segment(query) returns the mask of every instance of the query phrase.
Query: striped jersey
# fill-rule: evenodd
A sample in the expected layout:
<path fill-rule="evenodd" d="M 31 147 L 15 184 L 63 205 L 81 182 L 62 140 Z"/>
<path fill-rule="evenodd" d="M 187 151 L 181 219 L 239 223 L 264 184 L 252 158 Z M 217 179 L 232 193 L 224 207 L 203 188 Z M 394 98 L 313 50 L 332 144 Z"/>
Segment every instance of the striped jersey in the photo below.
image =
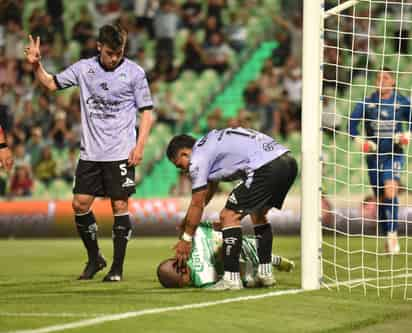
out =
<path fill-rule="evenodd" d="M 100 58 L 96 57 L 80 60 L 54 76 L 55 83 L 59 89 L 75 86 L 80 86 L 81 114 L 81 124 L 82 130 L 80 159 L 91 161 L 115 161 L 127 159 L 130 152 L 136 144 L 136 122 L 137 112 L 151 109 L 153 105 L 148 83 L 144 70 L 138 65 L 125 57 L 113 70 L 108 70 L 100 62 Z"/>
<path fill-rule="evenodd" d="M 222 233 L 213 229 L 212 222 L 204 221 L 197 228 L 192 241 L 192 251 L 187 264 L 190 267 L 192 284 L 196 287 L 204 287 L 212 284 L 218 281 L 219 277 L 223 276 L 223 263 L 219 252 L 223 246 Z M 243 268 L 242 271 L 246 274 L 253 276 L 257 273 L 257 269 L 259 262 L 256 246 L 255 238 L 243 236 L 242 243 L 240 262 Z"/>

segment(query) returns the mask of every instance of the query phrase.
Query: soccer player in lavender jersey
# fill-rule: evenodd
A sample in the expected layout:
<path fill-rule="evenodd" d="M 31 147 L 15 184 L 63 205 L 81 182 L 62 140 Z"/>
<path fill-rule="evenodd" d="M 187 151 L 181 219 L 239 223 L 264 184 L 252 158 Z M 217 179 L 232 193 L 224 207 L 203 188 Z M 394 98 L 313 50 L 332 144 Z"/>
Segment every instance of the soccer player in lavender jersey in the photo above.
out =
<path fill-rule="evenodd" d="M 402 146 L 409 144 L 409 135 L 411 124 L 411 111 L 410 100 L 406 97 L 399 94 L 395 88 L 395 81 L 390 69 L 385 69 L 378 72 L 376 80 L 377 91 L 355 106 L 350 118 L 350 134 L 359 145 L 363 152 L 367 153 L 366 157 L 370 182 L 378 202 L 378 221 L 383 233 L 387 235 L 385 246 L 388 253 L 395 254 L 401 252 L 397 237 L 398 217 L 398 198 L 400 175 L 404 162 L 404 155 Z M 363 138 L 358 130 L 360 122 L 364 123 L 365 131 Z"/>
<path fill-rule="evenodd" d="M 95 274 L 106 266 L 106 262 L 99 250 L 97 239 L 97 226 L 91 207 L 96 196 L 110 197 L 114 216 L 113 235 L 113 262 L 110 270 L 103 280 L 107 282 L 122 281 L 123 265 L 127 244 L 131 234 L 131 223 L 128 211 L 128 197 L 135 192 L 134 167 L 142 161 L 144 148 L 153 122 L 152 110 L 153 105 L 147 80 L 143 69 L 135 63 L 123 57 L 128 32 L 116 25 L 106 25 L 99 29 L 98 44 L 98 56 L 78 61 L 60 73 L 52 75 L 45 70 L 40 61 L 40 40 L 38 36 L 35 41 L 30 35 L 30 44 L 25 50 L 26 58 L 33 66 L 34 73 L 39 80 L 48 90 L 53 91 L 79 85 L 81 96 L 81 116 L 82 128 L 80 156 L 75 176 L 73 206 L 77 230 L 88 252 L 88 262 L 79 279 L 91 279 Z M 137 112 L 141 115 L 137 140 L 135 128 Z"/>
<path fill-rule="evenodd" d="M 259 261 L 257 277 L 259 285 L 269 287 L 275 283 L 272 273 L 271 255 L 273 238 L 271 226 L 266 217 L 267 211 L 273 207 L 280 209 L 287 194 L 297 175 L 297 163 L 287 149 L 268 136 L 256 131 L 239 127 L 219 130 L 213 130 L 199 140 L 187 135 L 175 136 L 168 145 L 167 154 L 169 159 L 176 167 L 188 172 L 192 182 L 192 195 L 191 202 L 184 219 L 181 224 L 181 234 L 179 242 L 175 246 L 175 252 L 179 268 L 184 271 L 192 246 L 192 238 L 200 222 L 204 208 L 209 202 L 216 191 L 219 181 L 225 181 L 242 180 L 230 193 L 224 209 L 220 212 L 220 221 L 222 225 L 223 247 L 223 263 L 224 273 L 222 279 L 209 289 L 214 290 L 241 289 L 239 257 L 241 252 L 242 234 L 240 223 L 242 217 L 250 213 L 257 241 L 257 250 Z"/>

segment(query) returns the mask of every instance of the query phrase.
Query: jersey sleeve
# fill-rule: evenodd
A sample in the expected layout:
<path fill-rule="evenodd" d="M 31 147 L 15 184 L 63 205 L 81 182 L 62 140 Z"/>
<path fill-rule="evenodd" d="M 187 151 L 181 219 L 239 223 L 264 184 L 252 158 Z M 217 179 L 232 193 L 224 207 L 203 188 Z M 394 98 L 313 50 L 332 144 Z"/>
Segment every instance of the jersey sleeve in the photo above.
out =
<path fill-rule="evenodd" d="M 63 89 L 78 85 L 79 83 L 79 78 L 81 66 L 81 60 L 77 62 L 66 68 L 66 69 L 59 73 L 54 75 L 53 78 L 58 89 Z"/>
<path fill-rule="evenodd" d="M 363 118 L 363 115 L 364 103 L 357 103 L 354 109 L 351 114 L 350 118 L 349 127 L 349 132 L 352 137 L 359 135 L 358 126 L 360 122 Z"/>
<path fill-rule="evenodd" d="M 142 112 L 146 110 L 154 108 L 153 107 L 153 103 L 147 78 L 146 77 L 144 73 L 138 75 L 137 76 L 134 83 L 134 93 L 136 105 L 139 112 Z"/>
<path fill-rule="evenodd" d="M 192 185 L 192 192 L 194 192 L 207 188 L 209 170 L 209 166 L 207 161 L 204 159 L 199 159 L 195 158 L 191 160 L 189 168 L 189 174 L 191 179 Z"/>

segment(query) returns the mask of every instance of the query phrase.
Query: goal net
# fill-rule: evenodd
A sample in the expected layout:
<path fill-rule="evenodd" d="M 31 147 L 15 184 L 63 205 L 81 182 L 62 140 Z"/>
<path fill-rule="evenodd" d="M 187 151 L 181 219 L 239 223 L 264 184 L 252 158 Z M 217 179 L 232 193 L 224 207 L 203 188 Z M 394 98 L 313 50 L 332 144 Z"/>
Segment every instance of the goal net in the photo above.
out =
<path fill-rule="evenodd" d="M 412 88 L 412 0 L 368 0 L 334 1 L 325 1 L 322 40 L 322 123 L 322 209 L 322 285 L 339 289 L 358 290 L 366 294 L 372 292 L 382 295 L 412 299 L 412 245 L 412 197 L 409 193 L 412 184 L 410 131 L 411 117 L 410 101 Z"/>

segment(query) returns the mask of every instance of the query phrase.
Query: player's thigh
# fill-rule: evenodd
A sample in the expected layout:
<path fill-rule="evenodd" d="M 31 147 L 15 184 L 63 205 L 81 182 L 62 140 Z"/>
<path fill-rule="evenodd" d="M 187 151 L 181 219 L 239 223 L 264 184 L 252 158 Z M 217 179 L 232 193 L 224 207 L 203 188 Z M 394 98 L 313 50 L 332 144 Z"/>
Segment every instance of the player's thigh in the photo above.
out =
<path fill-rule="evenodd" d="M 74 183 L 73 194 L 80 194 L 92 196 L 102 196 L 104 188 L 103 187 L 103 175 L 101 166 L 100 162 L 89 161 L 79 160 L 76 169 Z"/>
<path fill-rule="evenodd" d="M 128 166 L 128 160 L 120 160 L 122 161 L 104 162 L 103 171 L 103 179 L 105 192 L 105 196 L 106 196 L 112 199 L 112 201 L 122 200 L 126 200 L 131 194 L 135 193 L 136 184 L 135 183 L 135 170 L 134 166 Z"/>

